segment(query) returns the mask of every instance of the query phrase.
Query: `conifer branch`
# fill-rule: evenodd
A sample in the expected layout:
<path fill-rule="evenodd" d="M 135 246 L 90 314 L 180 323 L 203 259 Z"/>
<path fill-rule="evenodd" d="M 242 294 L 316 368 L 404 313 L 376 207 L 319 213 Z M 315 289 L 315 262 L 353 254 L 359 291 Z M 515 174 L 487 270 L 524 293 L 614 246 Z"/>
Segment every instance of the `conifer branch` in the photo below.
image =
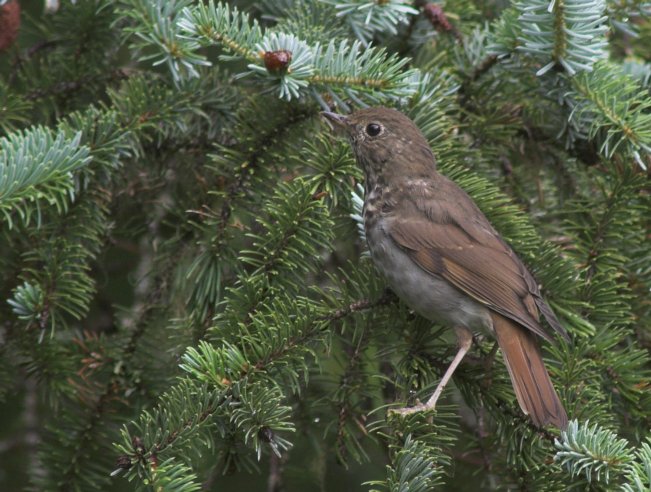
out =
<path fill-rule="evenodd" d="M 380 485 L 388 491 L 411 492 L 424 492 L 432 490 L 442 483 L 440 475 L 440 469 L 434 457 L 438 454 L 438 450 L 408 435 L 402 448 L 396 454 L 392 461 L 391 465 L 387 466 L 387 482 L 372 482 L 368 485 Z M 377 491 L 382 489 L 370 489 Z"/>
<path fill-rule="evenodd" d="M 572 79 L 572 86 L 576 94 L 568 100 L 572 111 L 569 120 L 580 131 L 587 132 L 588 137 L 597 141 L 600 153 L 609 159 L 618 154 L 626 158 L 632 158 L 641 168 L 646 169 L 646 164 L 642 156 L 648 157 L 651 153 L 651 102 L 647 92 L 640 90 L 639 86 L 619 69 L 608 63 L 599 63 L 591 74 L 583 73 Z"/>
<path fill-rule="evenodd" d="M 604 22 L 608 19 L 604 14 L 605 2 L 601 0 L 531 0 L 517 4 L 521 14 L 519 20 L 522 25 L 519 50 L 536 57 L 546 63 L 536 74 L 541 76 L 558 64 L 571 76 L 581 71 L 589 71 L 597 61 L 606 57 L 606 41 L 604 35 L 607 29 Z"/>
<path fill-rule="evenodd" d="M 12 91 L 9 85 L 0 80 L 0 130 L 6 134 L 17 130 L 29 121 L 27 115 L 32 107 L 28 97 Z"/>
<path fill-rule="evenodd" d="M 398 33 L 397 27 L 408 23 L 409 19 L 417 15 L 419 11 L 411 6 L 411 0 L 322 0 L 336 8 L 337 16 L 344 18 L 357 38 L 367 46 L 373 40 L 373 36 L 377 33 L 394 35 Z"/>
<path fill-rule="evenodd" d="M 354 313 L 373 308 L 386 302 L 383 297 L 376 301 L 363 300 L 357 301 L 325 314 L 319 314 L 312 304 L 304 304 L 304 315 L 290 320 L 286 318 L 284 328 L 288 331 L 279 339 L 273 334 L 264 334 L 264 338 L 272 337 L 275 343 L 270 345 L 256 343 L 255 347 L 251 345 L 253 339 L 246 340 L 244 350 L 227 343 L 217 349 L 205 342 L 200 342 L 198 349 L 190 348 L 184 356 L 181 367 L 190 375 L 162 397 L 156 410 L 142 414 L 135 425 L 139 436 L 133 436 L 126 428 L 122 430 L 122 441 L 115 446 L 124 454 L 119 458 L 120 468 L 128 470 L 129 476 L 138 472 L 131 467 L 137 466 L 142 473 L 149 474 L 148 467 L 153 455 L 159 459 L 167 453 L 182 449 L 194 435 L 206 426 L 216 425 L 220 428 L 230 422 L 237 422 L 237 416 L 232 416 L 251 387 L 259 381 L 275 385 L 266 375 L 278 370 L 291 373 L 305 363 L 304 356 L 312 350 L 308 348 L 311 344 L 323 343 L 324 337 L 332 322 L 342 319 Z M 273 308 L 256 313 L 250 323 L 262 322 L 267 323 L 269 318 L 277 317 L 280 313 Z M 275 408 L 268 398 L 255 403 L 254 408 Z M 269 443 L 284 448 L 290 444 L 275 435 Z M 279 430 L 291 429 L 281 422 L 286 418 L 282 415 L 271 420 L 280 425 Z M 274 430 L 275 426 L 272 422 L 265 422 L 263 426 Z M 261 453 L 261 443 L 254 441 L 256 452 Z M 208 391 L 200 385 L 206 384 L 213 388 Z M 270 398 L 279 401 L 277 394 Z"/>
<path fill-rule="evenodd" d="M 371 48 L 362 49 L 361 42 L 350 43 L 346 40 L 336 43 L 333 39 L 326 45 L 318 43 L 311 46 L 290 33 L 263 32 L 255 21 L 251 22 L 247 16 L 223 3 L 212 0 L 207 4 L 184 8 L 181 12 L 178 5 L 168 7 L 167 16 L 179 16 L 174 28 L 168 26 L 166 33 L 174 38 L 175 51 L 165 47 L 170 44 L 169 40 L 150 40 L 152 46 L 158 47 L 161 53 L 156 63 L 167 63 L 177 81 L 187 76 L 198 76 L 194 65 L 210 64 L 203 56 L 196 53 L 196 47 L 218 44 L 229 50 L 234 55 L 222 55 L 222 59 L 240 58 L 249 62 L 248 71 L 237 73 L 238 78 L 256 74 L 264 81 L 277 87 L 281 98 L 289 100 L 310 94 L 325 107 L 322 97 L 317 91 L 325 91 L 345 106 L 339 86 L 345 95 L 356 100 L 364 95 L 375 99 L 379 97 L 401 98 L 413 93 L 419 77 L 418 71 L 413 69 L 403 70 L 408 60 L 387 55 L 386 50 Z M 151 21 L 140 15 L 139 20 L 144 24 Z M 149 16 L 160 17 L 162 12 L 157 11 Z M 283 59 L 278 58 L 282 52 Z"/>
<path fill-rule="evenodd" d="M 104 190 L 95 190 L 95 193 L 86 193 L 59 222 L 48 226 L 43 235 L 46 242 L 30 252 L 26 258 L 27 265 L 21 274 L 22 284 L 15 289 L 13 298 L 8 301 L 16 315 L 22 320 L 27 322 L 27 328 L 39 328 L 41 339 L 48 327 L 53 330 L 58 326 L 65 326 L 65 320 L 67 316 L 80 320 L 86 313 L 94 292 L 94 282 L 89 275 L 90 262 L 98 253 L 107 228 L 107 206 L 111 195 Z M 57 239 L 62 236 L 68 236 L 65 242 Z"/>
<path fill-rule="evenodd" d="M 141 384 L 137 381 L 139 364 L 134 360 L 136 347 L 145 335 L 148 318 L 152 315 L 154 309 L 150 307 L 140 312 L 131 329 L 112 344 L 106 345 L 95 337 L 87 335 L 74 341 L 82 349 L 83 359 L 76 361 L 78 365 L 76 374 L 68 379 L 75 388 L 75 393 L 68 396 L 64 404 L 72 418 L 49 428 L 44 440 L 46 444 L 41 452 L 43 460 L 55 471 L 48 476 L 35 478 L 33 482 L 43 489 L 67 490 L 71 485 L 92 482 L 95 487 L 99 483 L 108 484 L 109 477 L 104 473 L 97 477 L 88 473 L 88 469 L 98 465 L 108 466 L 106 448 L 107 444 L 103 438 L 107 430 L 116 420 L 116 415 L 126 403 L 138 394 L 135 387 Z M 149 304 L 154 306 L 163 293 L 160 289 L 155 289 L 150 295 Z M 88 450 L 102 448 L 103 456 L 99 459 L 90 455 Z"/>
<path fill-rule="evenodd" d="M 569 423 L 567 431 L 562 432 L 562 440 L 556 440 L 555 444 L 558 451 L 555 456 L 555 460 L 560 462 L 569 472 L 572 476 L 584 473 L 589 483 L 593 481 L 609 484 L 611 475 L 620 474 L 625 469 L 627 464 L 632 461 L 631 452 L 625 439 L 618 439 L 614 433 L 606 429 L 600 428 L 596 423 L 590 428 L 587 421 L 583 426 L 575 420 Z"/>
<path fill-rule="evenodd" d="M 53 205 L 61 213 L 66 209 L 68 197 L 74 195 L 74 181 L 71 176 L 73 172 L 85 166 L 90 162 L 89 149 L 81 144 L 80 132 L 68 139 L 63 132 L 54 133 L 41 127 L 36 128 L 0 138 L 0 212 L 10 228 L 17 219 L 24 224 L 29 224 L 33 214 L 40 225 L 41 207 L 45 204 Z"/>
<path fill-rule="evenodd" d="M 626 471 L 626 482 L 622 486 L 623 491 L 628 492 L 642 492 L 647 489 L 651 488 L 651 440 L 647 437 L 646 442 L 642 443 L 635 453 L 636 460 L 630 463 Z"/>
<path fill-rule="evenodd" d="M 272 122 L 267 131 L 259 134 L 245 136 L 231 148 L 224 147 L 221 155 L 217 156 L 218 162 L 225 167 L 226 179 L 230 180 L 223 193 L 218 194 L 219 212 L 208 215 L 202 226 L 211 230 L 205 240 L 200 243 L 201 251 L 196 257 L 186 277 L 194 284 L 187 302 L 202 317 L 211 312 L 219 301 L 222 289 L 221 268 L 220 263 L 222 259 L 232 254 L 228 241 L 229 225 L 233 208 L 244 198 L 243 193 L 250 182 L 256 180 L 261 167 L 267 162 L 267 158 L 276 142 L 297 126 L 302 124 L 313 115 L 312 110 L 300 107 L 281 114 L 277 120 Z M 216 276 L 219 279 L 217 283 L 213 282 Z M 199 338 L 204 338 L 200 333 Z"/>

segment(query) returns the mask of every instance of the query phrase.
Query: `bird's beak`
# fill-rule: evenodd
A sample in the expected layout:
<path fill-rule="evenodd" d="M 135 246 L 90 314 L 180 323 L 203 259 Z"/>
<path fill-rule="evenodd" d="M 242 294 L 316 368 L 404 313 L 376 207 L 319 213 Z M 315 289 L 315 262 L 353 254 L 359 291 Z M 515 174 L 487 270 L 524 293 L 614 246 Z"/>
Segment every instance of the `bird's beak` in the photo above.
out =
<path fill-rule="evenodd" d="M 321 112 L 320 114 L 327 120 L 330 125 L 335 131 L 343 133 L 348 134 L 351 124 L 349 119 L 347 116 L 339 114 L 332 112 Z"/>

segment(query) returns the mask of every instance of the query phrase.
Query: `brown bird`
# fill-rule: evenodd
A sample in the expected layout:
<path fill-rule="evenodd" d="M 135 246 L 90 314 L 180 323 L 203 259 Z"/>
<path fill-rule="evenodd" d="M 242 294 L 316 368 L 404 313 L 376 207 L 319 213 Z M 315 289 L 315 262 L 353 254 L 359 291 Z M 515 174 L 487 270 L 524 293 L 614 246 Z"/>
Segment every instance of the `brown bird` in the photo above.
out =
<path fill-rule="evenodd" d="M 550 308 L 542 298 L 535 280 L 522 262 L 500 236 L 472 200 L 460 187 L 437 171 L 435 158 L 426 139 L 410 119 L 396 110 L 380 107 L 361 110 L 348 116 L 327 112 L 321 113 L 349 137 L 358 163 L 365 172 L 365 199 L 363 213 L 367 242 L 373 260 L 397 295 L 419 314 L 431 320 L 454 326 L 460 348 L 430 399 L 426 403 L 397 411 L 404 413 L 433 409 L 446 384 L 472 344 L 473 332 L 482 332 L 494 336 L 503 353 L 519 405 L 538 427 L 552 424 L 561 429 L 567 427 L 567 416 L 544 365 L 537 336 L 553 341 L 553 332 L 569 337 Z M 541 313 L 553 331 L 540 324 Z"/>

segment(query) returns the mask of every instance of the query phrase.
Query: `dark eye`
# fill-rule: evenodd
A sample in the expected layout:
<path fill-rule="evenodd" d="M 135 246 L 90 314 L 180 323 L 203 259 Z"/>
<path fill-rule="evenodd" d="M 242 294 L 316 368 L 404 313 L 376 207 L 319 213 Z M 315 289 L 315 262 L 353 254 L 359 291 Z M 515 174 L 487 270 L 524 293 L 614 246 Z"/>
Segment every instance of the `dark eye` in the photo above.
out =
<path fill-rule="evenodd" d="M 382 129 L 381 125 L 380 125 L 376 123 L 370 123 L 366 128 L 366 133 L 371 137 L 379 135 Z"/>

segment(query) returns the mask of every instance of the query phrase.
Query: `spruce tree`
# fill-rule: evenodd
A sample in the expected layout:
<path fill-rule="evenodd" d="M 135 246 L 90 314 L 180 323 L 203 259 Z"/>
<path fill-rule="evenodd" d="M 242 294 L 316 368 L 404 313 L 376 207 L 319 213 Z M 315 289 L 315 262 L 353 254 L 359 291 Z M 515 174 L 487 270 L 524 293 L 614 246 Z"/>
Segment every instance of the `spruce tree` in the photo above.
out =
<path fill-rule="evenodd" d="M 425 491 L 516 490 L 651 490 L 651 192 L 651 7 L 640 0 L 521 0 L 517 2 L 373 0 L 86 0 L 50 2 L 0 1 L 0 490 L 82 491 L 353 490 Z M 572 340 L 544 344 L 546 364 L 572 421 L 566 431 L 536 428 L 519 409 L 502 357 L 489 338 L 479 337 L 434 411 L 401 417 L 387 411 L 429 396 L 455 352 L 453 331 L 420 318 L 390 292 L 368 256 L 360 223 L 362 177 L 347 143 L 331 133 L 318 114 L 324 110 L 348 111 L 377 104 L 397 108 L 413 118 L 430 142 L 441 171 L 467 191 L 532 272 Z"/>

